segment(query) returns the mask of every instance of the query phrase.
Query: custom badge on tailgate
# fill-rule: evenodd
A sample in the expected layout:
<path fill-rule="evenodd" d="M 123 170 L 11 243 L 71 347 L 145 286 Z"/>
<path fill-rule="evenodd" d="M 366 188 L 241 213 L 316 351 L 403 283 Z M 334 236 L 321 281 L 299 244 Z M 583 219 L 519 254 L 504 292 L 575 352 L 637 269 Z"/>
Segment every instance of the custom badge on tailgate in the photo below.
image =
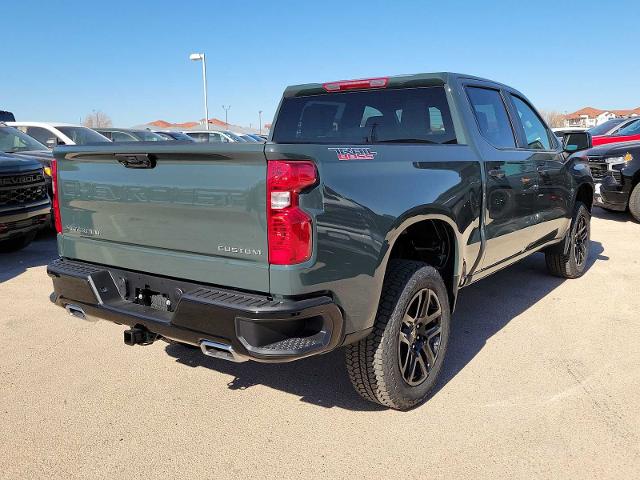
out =
<path fill-rule="evenodd" d="M 336 153 L 338 160 L 373 160 L 378 153 L 373 151 L 369 148 L 359 147 L 347 147 L 345 148 L 331 148 L 327 149 Z"/>

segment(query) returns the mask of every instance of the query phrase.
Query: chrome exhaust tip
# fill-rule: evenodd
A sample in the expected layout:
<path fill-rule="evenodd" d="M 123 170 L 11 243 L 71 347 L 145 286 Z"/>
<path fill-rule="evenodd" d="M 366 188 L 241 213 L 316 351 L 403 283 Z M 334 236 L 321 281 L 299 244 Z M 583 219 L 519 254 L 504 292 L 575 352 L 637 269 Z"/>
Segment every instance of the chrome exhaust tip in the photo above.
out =
<path fill-rule="evenodd" d="M 236 353 L 230 345 L 206 340 L 200 342 L 201 351 L 204 355 L 229 361 L 237 363 L 243 362 L 247 360 L 246 358 Z"/>
<path fill-rule="evenodd" d="M 92 322 L 96 321 L 87 316 L 82 308 L 76 305 L 72 304 L 67 304 L 66 306 L 65 304 L 65 308 L 69 313 L 70 315 L 83 320 Z"/>

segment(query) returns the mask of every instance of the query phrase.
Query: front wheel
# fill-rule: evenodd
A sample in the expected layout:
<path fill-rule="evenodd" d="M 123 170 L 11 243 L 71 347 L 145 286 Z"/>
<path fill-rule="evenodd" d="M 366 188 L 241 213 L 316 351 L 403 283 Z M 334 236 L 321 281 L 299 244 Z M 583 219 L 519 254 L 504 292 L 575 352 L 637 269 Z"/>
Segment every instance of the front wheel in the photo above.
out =
<path fill-rule="evenodd" d="M 640 222 L 640 183 L 638 183 L 631 192 L 629 200 L 629 211 L 636 221 Z"/>
<path fill-rule="evenodd" d="M 568 242 L 568 250 L 566 253 L 553 248 L 545 253 L 546 263 L 548 269 L 551 274 L 562 278 L 572 279 L 582 276 L 586 270 L 590 244 L 590 226 L 591 216 L 586 206 L 580 202 L 576 202 L 573 218 L 566 242 Z"/>
<path fill-rule="evenodd" d="M 446 287 L 438 271 L 425 263 L 414 261 L 396 260 L 391 262 L 386 276 L 373 330 L 368 337 L 355 344 L 348 346 L 346 350 L 346 365 L 353 386 L 364 399 L 399 410 L 407 410 L 425 401 L 441 370 L 448 343 L 451 315 Z"/>

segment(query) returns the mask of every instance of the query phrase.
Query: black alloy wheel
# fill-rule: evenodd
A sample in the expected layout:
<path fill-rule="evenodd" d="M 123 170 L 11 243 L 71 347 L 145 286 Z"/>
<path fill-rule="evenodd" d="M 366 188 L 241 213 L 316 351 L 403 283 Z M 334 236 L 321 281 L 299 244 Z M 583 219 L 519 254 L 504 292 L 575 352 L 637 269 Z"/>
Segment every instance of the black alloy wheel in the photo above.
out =
<path fill-rule="evenodd" d="M 417 386 L 424 382 L 435 365 L 439 350 L 442 329 L 441 325 L 442 311 L 438 298 L 433 290 L 425 288 L 417 292 L 411 300 L 403 319 L 399 334 L 400 339 L 398 353 L 398 360 L 403 379 L 409 386 Z"/>

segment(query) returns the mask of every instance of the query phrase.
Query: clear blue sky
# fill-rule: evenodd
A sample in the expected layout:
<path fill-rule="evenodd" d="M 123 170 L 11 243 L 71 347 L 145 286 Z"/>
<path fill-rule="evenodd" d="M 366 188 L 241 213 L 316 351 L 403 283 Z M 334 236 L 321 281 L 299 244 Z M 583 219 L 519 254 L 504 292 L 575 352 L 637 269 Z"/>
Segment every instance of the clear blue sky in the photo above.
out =
<path fill-rule="evenodd" d="M 284 87 L 289 84 L 432 71 L 455 71 L 484 76 L 512 85 L 525 93 L 541 109 L 571 111 L 586 105 L 604 108 L 640 107 L 640 1 L 451 1 L 280 1 L 133 1 L 24 0 L 7 2 L 3 9 L 1 30 L 4 43 L 0 57 L 0 109 L 12 110 L 23 120 L 76 122 L 96 108 L 110 115 L 117 126 L 129 126 L 155 120 L 183 121 L 203 118 L 200 64 L 188 60 L 189 52 L 204 51 L 208 57 L 210 116 L 225 118 L 221 104 L 230 104 L 229 123 L 257 125 L 259 108 L 270 122 Z"/>

